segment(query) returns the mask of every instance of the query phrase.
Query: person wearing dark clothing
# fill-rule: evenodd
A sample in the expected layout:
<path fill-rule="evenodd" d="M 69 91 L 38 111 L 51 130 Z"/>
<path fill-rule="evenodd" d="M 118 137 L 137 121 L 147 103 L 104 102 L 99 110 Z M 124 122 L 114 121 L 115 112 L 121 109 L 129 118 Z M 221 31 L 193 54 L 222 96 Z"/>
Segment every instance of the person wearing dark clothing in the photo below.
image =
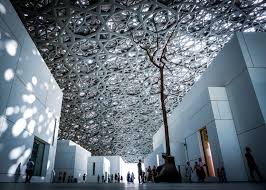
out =
<path fill-rule="evenodd" d="M 200 173 L 200 181 L 203 182 L 205 181 L 206 175 L 204 168 L 205 165 L 206 167 L 206 164 L 203 164 L 202 159 L 200 158 L 197 160 L 199 161 Z"/>
<path fill-rule="evenodd" d="M 198 180 L 200 183 L 201 179 L 201 170 L 199 165 L 198 162 L 195 162 L 194 169 L 196 172 L 197 178 L 198 176 Z"/>
<path fill-rule="evenodd" d="M 152 171 L 152 177 L 153 183 L 156 176 L 157 178 L 157 169 L 155 165 L 154 164 Z"/>
<path fill-rule="evenodd" d="M 98 173 L 97 180 L 99 184 L 100 182 L 100 175 Z"/>
<path fill-rule="evenodd" d="M 142 177 L 142 172 L 141 161 L 140 159 L 138 165 L 137 163 L 138 173 L 138 178 L 140 184 L 142 180 L 143 182 Z"/>
<path fill-rule="evenodd" d="M 130 175 L 130 172 L 128 170 L 127 177 L 127 182 L 130 183 L 130 177 L 131 179 Z"/>
<path fill-rule="evenodd" d="M 117 179 L 118 183 L 120 183 L 120 174 L 118 172 Z"/>
<path fill-rule="evenodd" d="M 111 183 L 113 183 L 113 178 L 114 178 L 113 174 L 111 174 Z"/>
<path fill-rule="evenodd" d="M 104 183 L 104 175 L 102 175 L 102 183 Z"/>
<path fill-rule="evenodd" d="M 115 172 L 115 184 L 117 182 L 117 178 L 118 178 L 117 174 Z"/>
<path fill-rule="evenodd" d="M 84 172 L 83 179 L 84 184 L 86 179 L 86 174 Z"/>
<path fill-rule="evenodd" d="M 31 160 L 33 159 L 29 159 L 28 163 L 27 161 L 26 170 L 26 178 L 25 183 L 30 183 L 34 170 L 34 162 Z"/>
<path fill-rule="evenodd" d="M 258 168 L 254 158 L 251 153 L 252 152 L 250 148 L 248 147 L 246 147 L 246 151 L 245 155 L 249 169 L 250 173 L 250 175 L 253 181 L 256 181 L 254 174 L 255 173 L 256 173 L 260 180 L 261 181 L 263 181 L 263 178 Z"/>

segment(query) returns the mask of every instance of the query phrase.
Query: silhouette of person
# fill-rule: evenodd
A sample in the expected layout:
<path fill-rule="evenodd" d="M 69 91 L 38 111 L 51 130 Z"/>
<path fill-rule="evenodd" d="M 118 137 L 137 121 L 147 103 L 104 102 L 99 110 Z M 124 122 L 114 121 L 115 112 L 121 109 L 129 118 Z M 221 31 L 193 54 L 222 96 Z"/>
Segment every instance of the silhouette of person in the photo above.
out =
<path fill-rule="evenodd" d="M 156 176 L 157 178 L 157 169 L 155 165 L 154 164 L 152 171 L 152 177 L 153 183 Z"/>
<path fill-rule="evenodd" d="M 30 183 L 33 173 L 34 169 L 34 163 L 31 158 L 30 158 L 28 162 L 27 161 L 26 170 L 26 178 L 25 183 Z"/>
<path fill-rule="evenodd" d="M 99 184 L 100 181 L 100 175 L 98 173 L 97 180 Z"/>
<path fill-rule="evenodd" d="M 194 167 L 195 172 L 196 170 L 196 174 L 198 178 L 199 183 L 201 180 L 201 170 L 199 165 L 197 161 L 196 160 Z"/>
<path fill-rule="evenodd" d="M 112 173 L 111 175 L 111 183 L 113 183 L 113 182 L 114 177 Z"/>
<path fill-rule="evenodd" d="M 115 184 L 117 181 L 117 177 L 118 177 L 116 173 L 115 174 Z"/>
<path fill-rule="evenodd" d="M 104 175 L 102 175 L 102 183 L 104 183 Z"/>
<path fill-rule="evenodd" d="M 141 161 L 140 159 L 137 165 L 138 169 L 138 179 L 140 184 L 142 182 L 140 181 L 144 181 L 140 179 L 142 179 L 142 170 L 141 165 Z"/>
<path fill-rule="evenodd" d="M 129 184 L 130 180 L 130 172 L 128 170 L 127 177 L 127 181 Z"/>
<path fill-rule="evenodd" d="M 117 179 L 118 183 L 120 183 L 120 174 L 118 172 Z"/>
<path fill-rule="evenodd" d="M 84 172 L 83 179 L 84 184 L 86 179 L 86 174 Z"/>
<path fill-rule="evenodd" d="M 66 172 L 63 172 L 62 182 L 65 183 L 66 176 Z M 70 178 L 68 178 L 69 180 L 70 183 Z"/>
<path fill-rule="evenodd" d="M 133 172 L 132 171 L 131 178 L 131 182 L 134 183 L 134 181 L 135 177 Z"/>
<path fill-rule="evenodd" d="M 249 169 L 251 178 L 252 178 L 252 180 L 256 181 L 254 174 L 255 173 L 256 173 L 260 180 L 261 181 L 263 181 L 263 178 L 258 168 L 254 158 L 251 153 L 252 152 L 250 148 L 251 147 L 246 147 L 246 149 L 245 147 L 246 151 L 245 155 Z"/>
<path fill-rule="evenodd" d="M 200 158 L 197 160 L 199 161 L 200 173 L 200 178 L 201 180 L 199 181 L 204 182 L 206 177 L 206 176 L 204 168 L 205 165 L 206 167 L 206 164 L 203 164 L 202 159 Z"/>
<path fill-rule="evenodd" d="M 189 182 L 192 182 L 191 178 L 193 171 L 192 166 L 191 168 L 190 163 L 188 160 L 186 163 L 187 165 L 185 169 L 186 171 L 186 177 L 187 177 Z"/>

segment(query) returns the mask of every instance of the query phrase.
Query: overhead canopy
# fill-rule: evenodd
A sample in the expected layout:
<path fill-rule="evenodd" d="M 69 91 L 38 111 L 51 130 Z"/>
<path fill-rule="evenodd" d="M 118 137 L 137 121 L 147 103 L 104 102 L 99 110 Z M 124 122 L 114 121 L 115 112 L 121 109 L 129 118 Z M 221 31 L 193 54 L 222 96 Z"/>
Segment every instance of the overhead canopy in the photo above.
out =
<path fill-rule="evenodd" d="M 64 95 L 59 135 L 60 139 L 69 139 L 79 144 L 90 151 L 95 155 L 121 155 L 129 162 L 134 162 L 152 151 L 152 136 L 162 124 L 158 84 L 159 76 L 158 69 L 150 63 L 145 52 L 132 40 L 132 36 L 145 43 L 156 44 L 156 37 L 163 41 L 177 24 L 176 32 L 167 49 L 168 67 L 165 71 L 166 103 L 168 114 L 177 106 L 191 86 L 196 82 L 223 46 L 236 31 L 257 32 L 266 30 L 266 2 L 261 0 L 249 0 L 245 1 L 237 0 L 228 1 L 216 0 L 174 0 L 170 1 L 136 0 L 96 0 L 92 1 L 86 0 L 13 0 L 12 2 L 50 69 L 63 91 Z"/>

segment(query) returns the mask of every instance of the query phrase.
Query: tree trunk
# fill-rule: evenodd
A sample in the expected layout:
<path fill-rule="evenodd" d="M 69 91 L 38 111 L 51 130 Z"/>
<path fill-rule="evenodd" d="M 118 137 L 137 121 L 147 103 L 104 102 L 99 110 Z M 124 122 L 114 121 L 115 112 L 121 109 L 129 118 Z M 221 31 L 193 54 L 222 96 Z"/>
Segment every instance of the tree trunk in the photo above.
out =
<path fill-rule="evenodd" d="M 160 67 L 160 90 L 161 106 L 163 115 L 163 119 L 165 135 L 166 151 L 166 156 L 170 156 L 171 153 L 170 148 L 169 136 L 168 125 L 167 114 L 165 105 L 165 101 L 164 86 L 164 67 Z"/>

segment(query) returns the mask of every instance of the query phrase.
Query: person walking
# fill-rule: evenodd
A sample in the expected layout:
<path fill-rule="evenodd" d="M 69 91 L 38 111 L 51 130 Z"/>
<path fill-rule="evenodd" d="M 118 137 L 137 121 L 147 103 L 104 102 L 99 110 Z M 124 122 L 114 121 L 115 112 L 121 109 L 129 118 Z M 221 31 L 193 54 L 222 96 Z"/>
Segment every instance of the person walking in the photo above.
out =
<path fill-rule="evenodd" d="M 155 165 L 154 164 L 152 171 L 152 178 L 153 182 L 155 182 L 154 178 L 155 179 L 156 176 L 157 178 L 157 169 Z"/>
<path fill-rule="evenodd" d="M 263 179 L 263 178 L 256 163 L 254 158 L 252 154 L 250 153 L 252 152 L 250 147 L 246 147 L 245 149 L 246 151 L 245 155 L 249 169 L 250 173 L 250 175 L 253 181 L 256 181 L 254 174 L 255 173 L 256 173 L 262 183 Z"/>
<path fill-rule="evenodd" d="M 30 158 L 28 162 L 27 161 L 26 170 L 26 178 L 25 183 L 30 183 L 33 173 L 34 169 L 34 163 L 31 158 Z"/>
<path fill-rule="evenodd" d="M 143 182 L 142 177 L 142 172 L 141 161 L 140 159 L 137 165 L 138 171 L 138 178 L 140 184 L 142 180 Z"/>
<path fill-rule="evenodd" d="M 190 166 L 190 162 L 188 161 L 185 163 L 187 164 L 185 169 L 186 171 L 186 177 L 187 177 L 189 182 L 192 182 L 191 178 L 193 171 L 192 167 Z"/>

